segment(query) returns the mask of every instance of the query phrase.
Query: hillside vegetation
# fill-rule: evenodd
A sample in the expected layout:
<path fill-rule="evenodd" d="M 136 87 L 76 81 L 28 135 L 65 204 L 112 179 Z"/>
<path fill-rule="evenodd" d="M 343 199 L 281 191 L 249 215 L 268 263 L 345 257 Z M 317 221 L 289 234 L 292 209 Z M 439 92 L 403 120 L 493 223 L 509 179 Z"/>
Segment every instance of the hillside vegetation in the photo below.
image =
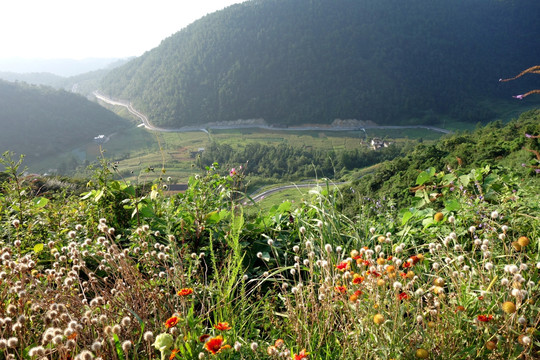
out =
<path fill-rule="evenodd" d="M 532 46 L 539 36 L 537 15 L 540 11 L 540 3 L 535 0 L 510 1 L 484 0 L 453 1 L 399 0 L 254 0 L 235 5 L 204 17 L 163 41 L 160 46 L 107 75 L 102 82 L 102 91 L 112 97 L 128 99 L 157 126 L 170 127 L 240 119 L 264 118 L 270 124 L 330 123 L 336 118 L 369 120 L 389 124 L 402 124 L 406 122 L 436 124 L 442 116 L 475 123 L 493 119 L 494 113 L 486 99 L 509 98 L 528 86 L 525 78 L 516 83 L 500 85 L 497 80 L 535 64 L 540 56 L 540 48 Z"/>
<path fill-rule="evenodd" d="M 22 164 L 6 153 L 0 160 L 7 170 L 1 174 L 0 201 L 0 357 L 7 359 L 171 359 L 290 359 L 297 360 L 348 359 L 538 359 L 540 355 L 540 216 L 538 160 L 530 151 L 540 146 L 540 130 L 535 113 L 504 128 L 496 124 L 466 136 L 462 142 L 478 152 L 489 138 L 512 146 L 509 152 L 526 161 L 526 168 L 510 160 L 491 164 L 479 163 L 474 151 L 456 167 L 451 157 L 440 163 L 421 161 L 410 166 L 418 171 L 414 179 L 389 177 L 384 185 L 408 193 L 415 186 L 419 195 L 415 205 L 395 208 L 381 190 L 378 206 L 361 206 L 349 217 L 337 208 L 338 201 L 356 201 L 322 182 L 310 191 L 300 203 L 285 202 L 247 217 L 244 202 L 241 192 L 243 173 L 234 171 L 220 177 L 216 164 L 193 176 L 185 193 L 165 196 L 167 182 L 160 177 L 143 186 L 112 179 L 116 165 L 103 162 L 80 195 L 67 180 L 48 181 L 49 187 L 38 185 L 35 178 L 22 176 Z M 417 148 L 411 158 L 430 157 L 430 149 Z M 441 194 L 430 202 L 430 192 Z"/>
<path fill-rule="evenodd" d="M 420 144 L 406 155 L 380 164 L 374 172 L 355 182 L 343 192 L 344 200 L 342 210 L 348 214 L 356 213 L 359 207 L 376 202 L 384 197 L 386 202 L 406 206 L 423 197 L 427 191 L 434 202 L 443 203 L 444 199 L 440 198 L 440 189 L 434 188 L 429 184 L 434 175 L 418 178 L 426 175 L 430 168 L 439 171 L 452 171 L 474 167 L 485 167 L 494 171 L 504 165 L 513 167 L 515 172 L 526 178 L 532 175 L 535 179 L 540 172 L 540 148 L 537 139 L 527 137 L 540 132 L 540 109 L 523 113 L 519 119 L 504 125 L 500 122 L 494 122 L 470 132 L 460 132 L 445 137 L 431 145 Z M 402 184 L 412 184 L 403 188 Z"/>
<path fill-rule="evenodd" d="M 104 134 L 108 135 L 127 125 L 127 121 L 119 117 L 113 113 L 79 95 L 46 87 L 33 86 L 20 83 L 11 83 L 0 80 L 0 152 L 8 150 L 29 156 L 29 160 L 34 161 L 44 156 L 68 151 L 74 148 L 91 142 L 93 138 L 99 134 Z"/>

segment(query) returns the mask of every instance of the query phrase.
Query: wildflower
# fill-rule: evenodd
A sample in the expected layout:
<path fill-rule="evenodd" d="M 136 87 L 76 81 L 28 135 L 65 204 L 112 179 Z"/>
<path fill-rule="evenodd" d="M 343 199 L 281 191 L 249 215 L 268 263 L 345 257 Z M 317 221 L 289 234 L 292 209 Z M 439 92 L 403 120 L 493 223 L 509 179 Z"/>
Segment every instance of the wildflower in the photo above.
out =
<path fill-rule="evenodd" d="M 274 344 L 275 347 L 279 349 L 283 347 L 285 344 L 283 339 L 277 339 Z"/>
<path fill-rule="evenodd" d="M 123 349 L 124 353 L 126 353 L 130 350 L 132 346 L 132 342 L 129 340 L 127 340 L 122 343 L 122 351 Z"/>
<path fill-rule="evenodd" d="M 375 324 L 379 325 L 385 322 L 383 321 L 385 320 L 383 315 L 381 314 L 376 314 L 373 318 L 373 320 Z"/>
<path fill-rule="evenodd" d="M 501 306 L 503 311 L 508 314 L 512 314 L 512 313 L 516 312 L 516 307 L 514 303 L 510 301 L 506 301 Z"/>
<path fill-rule="evenodd" d="M 250 347 L 252 351 L 256 351 L 258 347 L 258 344 L 256 342 L 252 342 L 250 346 Z"/>
<path fill-rule="evenodd" d="M 418 348 L 420 349 L 417 349 L 415 354 L 416 358 L 421 359 L 426 359 L 430 356 L 429 355 L 428 351 L 422 348 Z"/>
<path fill-rule="evenodd" d="M 353 277 L 353 281 L 352 279 L 353 284 L 359 284 L 363 282 L 364 281 L 364 277 L 358 274 L 354 274 Z"/>
<path fill-rule="evenodd" d="M 520 335 L 518 338 L 518 342 L 522 345 L 526 346 L 530 345 L 531 341 L 531 338 L 528 336 L 524 335 Z"/>
<path fill-rule="evenodd" d="M 343 261 L 339 264 L 335 266 L 338 270 L 343 271 L 348 270 L 350 267 L 350 262 L 346 260 L 344 261 Z"/>
<path fill-rule="evenodd" d="M 478 321 L 483 322 L 488 322 L 493 319 L 493 316 L 491 315 L 478 315 L 477 317 Z"/>
<path fill-rule="evenodd" d="M 334 288 L 336 292 L 343 294 L 346 293 L 347 289 L 347 287 L 345 286 L 337 286 Z"/>
<path fill-rule="evenodd" d="M 172 316 L 172 317 L 168 319 L 165 323 L 165 325 L 168 329 L 169 328 L 173 327 L 177 325 L 180 319 L 180 318 L 176 316 Z"/>
<path fill-rule="evenodd" d="M 237 173 L 235 168 L 232 168 L 229 173 L 230 176 L 232 177 L 236 175 Z"/>
<path fill-rule="evenodd" d="M 405 292 L 402 292 L 398 294 L 398 300 L 405 300 L 409 299 L 409 295 Z"/>
<path fill-rule="evenodd" d="M 441 212 L 439 212 L 434 215 L 434 220 L 437 222 L 439 222 L 443 220 L 444 218 L 444 214 Z"/>
<path fill-rule="evenodd" d="M 495 349 L 497 344 L 496 343 L 496 342 L 489 340 L 491 341 L 487 341 L 485 345 L 486 348 L 491 351 Z"/>
<path fill-rule="evenodd" d="M 238 342 L 235 342 L 234 346 L 234 350 L 238 352 L 239 351 L 241 350 L 242 345 L 241 343 L 237 341 Z"/>
<path fill-rule="evenodd" d="M 176 294 L 179 296 L 187 296 L 193 293 L 193 289 L 191 288 L 183 288 Z"/>
<path fill-rule="evenodd" d="M 225 349 L 230 348 L 230 345 L 224 345 L 224 341 L 222 336 L 220 334 L 219 336 L 212 338 L 211 338 L 205 343 L 204 348 L 209 352 L 213 354 L 218 354 L 221 350 Z"/>
<path fill-rule="evenodd" d="M 525 236 L 521 236 L 521 238 L 520 236 L 517 242 L 522 247 L 526 247 L 530 243 L 529 239 Z"/>
<path fill-rule="evenodd" d="M 169 360 L 172 360 L 176 357 L 177 353 L 181 350 L 177 349 L 173 349 L 169 358 Z"/>
<path fill-rule="evenodd" d="M 294 360 L 298 360 L 307 359 L 309 354 L 309 353 L 306 352 L 306 349 L 302 349 L 299 354 L 293 354 L 293 356 Z"/>
<path fill-rule="evenodd" d="M 231 329 L 228 322 L 218 322 L 218 323 L 214 325 L 214 328 L 220 331 L 226 331 Z"/>

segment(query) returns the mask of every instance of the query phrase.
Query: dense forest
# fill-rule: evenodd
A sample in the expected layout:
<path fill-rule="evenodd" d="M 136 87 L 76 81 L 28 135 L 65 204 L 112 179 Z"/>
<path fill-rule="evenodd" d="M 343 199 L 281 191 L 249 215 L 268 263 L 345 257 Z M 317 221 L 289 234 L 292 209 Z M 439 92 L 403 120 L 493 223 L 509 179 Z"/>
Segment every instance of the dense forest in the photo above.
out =
<path fill-rule="evenodd" d="M 231 145 L 212 142 L 200 156 L 199 163 L 202 167 L 210 166 L 215 162 L 222 165 L 226 165 L 225 168 L 239 164 L 243 164 L 242 173 L 248 175 L 261 176 L 267 178 L 275 178 L 277 182 L 285 180 L 296 180 L 308 178 L 340 178 L 346 171 L 370 166 L 393 158 L 404 153 L 408 147 L 394 145 L 374 151 L 367 147 L 363 149 L 332 151 L 320 150 L 283 144 L 275 145 L 256 143 L 249 144 L 243 147 L 232 147 Z"/>
<path fill-rule="evenodd" d="M 47 87 L 0 81 L 0 153 L 8 150 L 21 154 L 26 154 L 31 160 L 55 153 L 68 151 L 75 147 L 91 142 L 94 137 L 99 134 L 108 135 L 123 127 L 127 126 L 128 122 L 113 113 L 81 96 L 61 90 L 57 90 Z"/>
<path fill-rule="evenodd" d="M 512 1 L 482 0 L 454 1 L 398 0 L 255 0 L 245 2 L 206 16 L 163 41 L 160 46 L 108 74 L 102 82 L 102 90 L 112 97 L 128 99 L 157 126 L 170 127 L 240 119 L 264 118 L 270 124 L 328 123 L 337 118 L 353 118 L 389 124 L 418 123 L 437 123 L 442 116 L 469 122 L 492 120 L 494 116 L 493 108 L 483 100 L 510 98 L 529 86 L 527 77 L 515 83 L 501 85 L 497 79 L 510 76 L 536 63 L 540 55 L 540 47 L 530 45 L 537 43 L 540 30 L 537 16 L 540 12 L 540 2 L 533 0 Z"/>

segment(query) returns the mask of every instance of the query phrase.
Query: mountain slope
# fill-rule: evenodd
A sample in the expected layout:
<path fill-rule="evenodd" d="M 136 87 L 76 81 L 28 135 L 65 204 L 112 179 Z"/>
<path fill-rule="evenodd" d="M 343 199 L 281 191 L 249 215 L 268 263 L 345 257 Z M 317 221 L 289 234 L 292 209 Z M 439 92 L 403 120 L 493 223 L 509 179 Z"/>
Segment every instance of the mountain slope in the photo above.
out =
<path fill-rule="evenodd" d="M 536 14 L 540 13 L 540 2 L 533 0 L 514 1 L 482 0 L 452 1 L 430 0 L 253 0 L 210 14 L 163 41 L 161 45 L 106 76 L 102 84 L 103 91 L 111 96 L 130 100 L 158 126 L 171 127 L 227 120 L 262 118 L 273 124 L 327 123 L 336 118 L 354 118 L 385 123 L 401 123 L 406 119 L 433 123 L 440 114 L 475 122 L 492 118 L 491 110 L 477 101 L 489 97 L 509 97 L 527 86 L 526 82 L 498 84 L 497 80 L 535 64 L 540 56 L 540 47 L 535 46 L 540 35 Z"/>
<path fill-rule="evenodd" d="M 0 153 L 9 150 L 21 154 L 29 155 L 30 160 L 35 159 L 58 152 L 63 152 L 89 142 L 98 134 L 109 134 L 127 125 L 127 122 L 113 113 L 79 95 L 46 87 L 31 86 L 0 81 Z"/>

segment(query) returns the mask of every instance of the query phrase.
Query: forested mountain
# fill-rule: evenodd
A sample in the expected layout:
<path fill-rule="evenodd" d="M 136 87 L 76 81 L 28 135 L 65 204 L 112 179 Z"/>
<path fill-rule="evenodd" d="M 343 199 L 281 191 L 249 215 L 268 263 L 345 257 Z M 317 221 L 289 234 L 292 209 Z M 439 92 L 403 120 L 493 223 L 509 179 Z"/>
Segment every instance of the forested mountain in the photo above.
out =
<path fill-rule="evenodd" d="M 31 160 L 58 152 L 64 152 L 89 142 L 98 134 L 109 134 L 127 125 L 126 121 L 95 103 L 89 101 L 84 97 L 61 90 L 56 90 L 46 87 L 12 83 L 0 81 L 0 153 L 9 150 L 21 154 L 26 154 Z"/>
<path fill-rule="evenodd" d="M 527 77 L 513 83 L 499 83 L 498 78 L 511 76 L 538 62 L 540 47 L 535 45 L 540 37 L 540 2 L 536 0 L 462 0 L 251 0 L 206 16 L 163 41 L 160 46 L 106 75 L 101 89 L 110 96 L 130 100 L 158 126 L 169 127 L 240 119 L 263 118 L 270 124 L 327 123 L 336 118 L 354 118 L 390 124 L 409 122 L 435 123 L 440 115 L 475 123 L 493 118 L 491 107 L 481 100 L 504 98 L 522 92 L 531 85 Z"/>

